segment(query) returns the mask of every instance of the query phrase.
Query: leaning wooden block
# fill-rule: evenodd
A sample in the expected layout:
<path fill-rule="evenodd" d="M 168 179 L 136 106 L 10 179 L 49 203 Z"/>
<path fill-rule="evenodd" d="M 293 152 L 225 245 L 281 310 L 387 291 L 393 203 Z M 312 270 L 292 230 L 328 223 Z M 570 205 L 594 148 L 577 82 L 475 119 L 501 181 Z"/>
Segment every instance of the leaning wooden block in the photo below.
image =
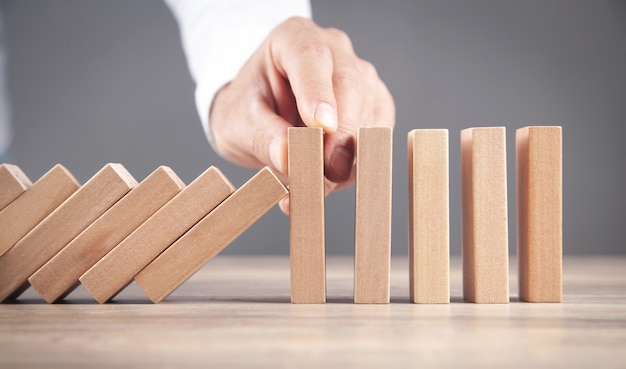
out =
<path fill-rule="evenodd" d="M 478 303 L 509 303 L 508 258 L 507 188 L 506 183 L 506 156 L 505 127 L 486 127 L 484 128 L 469 128 L 461 131 L 462 205 L 463 242 L 462 246 L 463 262 L 463 292 L 466 300 Z"/>
<path fill-rule="evenodd" d="M 136 282 L 153 302 L 160 302 L 197 271 L 203 265 L 215 256 L 287 194 L 287 190 L 270 169 L 266 167 L 259 172 L 160 255 L 134 278 Z"/>
<path fill-rule="evenodd" d="M 517 213 L 517 250 L 519 266 L 519 291 L 521 300 L 532 302 L 562 302 L 562 132 L 561 127 L 551 126 L 533 126 L 516 130 Z"/>
<path fill-rule="evenodd" d="M 291 298 L 291 303 L 326 303 L 325 246 L 324 203 L 324 183 L 323 132 L 321 128 L 292 127 L 288 129 L 289 195 L 290 213 L 289 217 L 290 227 Z"/>
<path fill-rule="evenodd" d="M 0 165 L 0 210 L 2 209 L 10 203 L 22 193 L 32 186 L 32 183 L 19 167 L 15 165 L 5 163 Z"/>
<path fill-rule="evenodd" d="M 0 256 L 3 255 L 25 235 L 79 188 L 79 184 L 69 171 L 61 165 L 56 165 L 39 179 L 35 184 L 0 211 Z"/>
<path fill-rule="evenodd" d="M 357 135 L 356 174 L 355 254 L 354 303 L 389 303 L 390 297 L 390 256 L 391 246 L 392 154 L 392 129 L 388 127 L 359 128 Z"/>
<path fill-rule="evenodd" d="M 108 164 L 32 230 L 13 247 L 0 258 L 0 302 L 10 297 L 16 297 L 28 287 L 28 278 L 64 247 L 74 238 L 137 184 L 130 174 L 119 164 Z"/>
<path fill-rule="evenodd" d="M 410 300 L 415 303 L 450 303 L 449 270 L 449 186 L 448 129 L 416 129 L 408 133 L 409 195 L 409 254 Z"/>
<path fill-rule="evenodd" d="M 210 167 L 177 195 L 160 209 L 85 273 L 80 277 L 80 281 L 99 303 L 103 303 L 111 299 L 132 281 L 133 277 L 203 217 L 218 205 L 234 191 L 234 187 L 216 167 Z"/>
<path fill-rule="evenodd" d="M 47 302 L 51 303 L 64 297 L 77 287 L 81 276 L 154 213 L 183 189 L 185 185 L 170 168 L 162 166 L 158 168 L 137 186 L 102 215 L 34 274 L 29 278 L 29 282 Z"/>

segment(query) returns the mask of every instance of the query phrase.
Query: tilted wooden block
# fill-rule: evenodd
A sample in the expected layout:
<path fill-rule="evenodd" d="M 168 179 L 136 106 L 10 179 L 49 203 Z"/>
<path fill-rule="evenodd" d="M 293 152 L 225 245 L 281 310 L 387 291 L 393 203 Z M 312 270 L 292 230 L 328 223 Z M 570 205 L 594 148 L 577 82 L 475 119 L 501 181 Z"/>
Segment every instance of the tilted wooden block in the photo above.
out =
<path fill-rule="evenodd" d="M 25 191 L 32 186 L 32 182 L 29 179 L 18 166 L 4 163 L 0 165 L 0 210 L 6 206 Z"/>
<path fill-rule="evenodd" d="M 266 167 L 259 172 L 160 255 L 134 278 L 136 282 L 153 302 L 159 302 L 165 298 L 199 269 L 223 249 L 287 194 L 287 190 L 271 170 Z"/>
<path fill-rule="evenodd" d="M 130 174 L 119 164 L 108 164 L 32 230 L 0 258 L 0 302 L 11 297 L 16 297 L 28 287 L 28 279 L 31 275 L 64 247 L 75 237 L 137 184 Z"/>
<path fill-rule="evenodd" d="M 80 277 L 80 281 L 99 303 L 103 303 L 111 299 L 132 281 L 133 277 L 169 246 L 232 193 L 235 189 L 232 185 L 216 167 L 210 167 L 177 195 L 154 214 L 118 245 Z"/>
<path fill-rule="evenodd" d="M 521 300 L 532 302 L 562 302 L 562 131 L 560 126 L 532 126 L 516 130 L 517 214 L 517 248 L 519 267 L 519 292 Z"/>
<path fill-rule="evenodd" d="M 186 186 L 170 168 L 162 166 L 158 168 L 137 186 L 102 215 L 34 274 L 29 278 L 29 282 L 47 302 L 51 303 L 64 297 L 78 286 L 80 277 L 91 267 L 167 202 L 182 190 Z"/>
<path fill-rule="evenodd" d="M 388 127 L 359 128 L 357 135 L 356 177 L 355 256 L 354 303 L 389 303 L 390 297 L 390 256 L 391 246 L 392 154 L 392 129 Z"/>
<path fill-rule="evenodd" d="M 409 221 L 409 248 L 410 300 L 415 303 L 450 303 L 449 264 L 449 186 L 448 129 L 416 129 L 408 133 Z"/>
<path fill-rule="evenodd" d="M 35 184 L 0 211 L 0 256 L 3 255 L 33 228 L 79 188 L 79 184 L 69 171 L 61 165 L 56 165 L 39 179 Z"/>
<path fill-rule="evenodd" d="M 321 128 L 293 127 L 288 129 L 289 194 L 290 252 L 291 274 L 291 303 L 326 303 L 325 253 L 324 188 L 323 132 Z"/>
<path fill-rule="evenodd" d="M 506 179 L 506 144 L 504 127 L 483 127 L 481 128 L 469 128 L 461 131 L 462 205 L 463 242 L 462 246 L 463 262 L 463 287 L 465 300 L 478 303 L 509 303 L 508 258 L 507 188 Z"/>

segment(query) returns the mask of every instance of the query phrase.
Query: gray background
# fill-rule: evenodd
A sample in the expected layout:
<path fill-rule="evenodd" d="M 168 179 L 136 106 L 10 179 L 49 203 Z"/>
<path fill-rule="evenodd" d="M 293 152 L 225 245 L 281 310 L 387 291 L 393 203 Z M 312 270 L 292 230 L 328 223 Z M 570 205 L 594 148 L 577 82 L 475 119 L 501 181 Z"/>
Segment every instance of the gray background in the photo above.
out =
<path fill-rule="evenodd" d="M 342 28 L 351 36 L 358 54 L 374 63 L 396 99 L 398 124 L 394 135 L 393 254 L 407 254 L 406 133 L 413 128 L 446 128 L 450 129 L 451 187 L 451 249 L 460 252 L 459 130 L 465 127 L 499 125 L 507 126 L 509 161 L 510 249 L 515 250 L 513 137 L 516 128 L 533 124 L 564 126 L 564 253 L 624 253 L 626 195 L 624 123 L 626 116 L 626 1 L 408 1 L 351 1 L 313 0 L 314 17 L 321 25 Z M 9 85 L 13 106 L 16 163 L 34 180 L 58 162 L 64 164 L 82 183 L 108 162 L 122 162 L 139 181 L 159 165 L 170 165 L 187 184 L 211 164 L 219 167 L 238 186 L 255 172 L 237 167 L 217 157 L 207 144 L 193 105 L 193 85 L 186 68 L 176 23 L 163 2 L 143 0 L 125 1 L 50 1 L 16 0 L 2 1 L 9 58 Z M 225 253 L 288 253 L 288 219 L 275 208 L 229 247 Z M 327 251 L 332 254 L 351 254 L 353 249 L 354 193 L 351 189 L 332 196 L 327 203 Z"/>

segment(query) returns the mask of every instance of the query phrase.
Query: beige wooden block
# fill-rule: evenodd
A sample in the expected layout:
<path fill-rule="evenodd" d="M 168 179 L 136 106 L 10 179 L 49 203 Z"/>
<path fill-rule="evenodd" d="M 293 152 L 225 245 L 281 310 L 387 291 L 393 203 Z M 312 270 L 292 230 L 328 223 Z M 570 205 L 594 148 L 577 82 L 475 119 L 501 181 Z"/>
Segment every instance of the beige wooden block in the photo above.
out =
<path fill-rule="evenodd" d="M 80 277 L 80 281 L 84 286 L 99 303 L 103 303 L 111 299 L 132 281 L 133 277 L 195 224 L 218 205 L 234 191 L 234 187 L 216 167 L 210 167 L 177 195 L 160 209 L 118 245 Z"/>
<path fill-rule="evenodd" d="M 28 278 L 94 221 L 137 184 L 121 164 L 108 164 L 32 230 L 0 258 L 0 301 L 17 296 L 28 287 Z"/>
<path fill-rule="evenodd" d="M 463 291 L 465 300 L 478 303 L 509 303 L 508 258 L 507 188 L 506 177 L 506 144 L 504 127 L 480 127 L 461 130 L 462 208 L 463 242 L 462 246 L 463 262 Z"/>
<path fill-rule="evenodd" d="M 449 166 L 448 129 L 416 129 L 408 133 L 409 197 L 409 262 L 410 300 L 415 303 L 450 303 L 449 260 Z"/>
<path fill-rule="evenodd" d="M 4 163 L 0 165 L 0 210 L 6 206 L 25 191 L 32 186 L 32 183 L 19 167 L 15 165 Z"/>
<path fill-rule="evenodd" d="M 136 276 L 135 281 L 153 302 L 159 303 L 242 233 L 287 194 L 287 190 L 271 170 L 266 167 L 260 171 L 216 208 L 212 211 L 166 250 Z"/>
<path fill-rule="evenodd" d="M 562 302 L 562 128 L 557 126 L 532 126 L 522 128 L 516 131 L 517 214 L 517 248 L 519 268 L 519 292 L 521 300 L 532 302 Z"/>
<path fill-rule="evenodd" d="M 114 205 L 29 278 L 29 282 L 47 302 L 51 303 L 64 297 L 78 286 L 80 277 L 111 250 L 153 214 L 183 189 L 185 185 L 170 168 L 161 165 L 135 188 Z"/>
<path fill-rule="evenodd" d="M 0 256 L 3 255 L 34 227 L 62 203 L 81 186 L 68 170 L 61 165 L 56 165 L 39 179 L 35 184 L 0 211 L 0 252 Z"/>
<path fill-rule="evenodd" d="M 392 156 L 392 129 L 388 127 L 359 128 L 357 135 L 357 140 L 355 198 L 356 205 L 355 224 L 355 258 L 354 303 L 389 303 L 390 297 L 390 258 L 391 244 Z"/>
<path fill-rule="evenodd" d="M 289 195 L 290 213 L 289 217 L 290 227 L 291 298 L 291 303 L 326 303 L 326 297 L 324 198 L 324 183 L 323 132 L 321 128 L 293 127 L 288 129 Z"/>

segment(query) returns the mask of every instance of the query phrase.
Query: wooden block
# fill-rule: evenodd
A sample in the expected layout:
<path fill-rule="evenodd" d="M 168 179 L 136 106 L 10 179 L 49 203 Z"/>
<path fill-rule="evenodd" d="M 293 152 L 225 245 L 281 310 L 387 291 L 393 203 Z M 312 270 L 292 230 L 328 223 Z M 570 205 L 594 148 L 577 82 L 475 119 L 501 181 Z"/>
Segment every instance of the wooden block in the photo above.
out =
<path fill-rule="evenodd" d="M 108 164 L 32 230 L 0 258 L 0 301 L 10 298 L 16 297 L 28 287 L 28 278 L 95 220 L 137 184 L 130 174 L 119 164 Z"/>
<path fill-rule="evenodd" d="M 0 165 L 0 210 L 6 206 L 25 191 L 32 186 L 32 182 L 29 179 L 18 166 L 4 163 Z"/>
<path fill-rule="evenodd" d="M 288 131 L 288 143 L 290 214 L 289 218 L 290 226 L 291 298 L 291 303 L 326 303 L 325 251 L 324 188 L 323 132 L 321 128 L 291 127 Z"/>
<path fill-rule="evenodd" d="M 259 172 L 160 255 L 134 278 L 136 282 L 153 302 L 160 302 L 236 238 L 287 194 L 287 190 L 271 170 L 266 167 Z"/>
<path fill-rule="evenodd" d="M 449 166 L 448 129 L 416 129 L 408 133 L 409 194 L 409 254 L 410 298 L 413 303 L 450 303 L 449 264 Z"/>
<path fill-rule="evenodd" d="M 47 302 L 51 303 L 64 297 L 78 286 L 80 277 L 111 250 L 159 209 L 183 189 L 185 185 L 170 168 L 162 166 L 158 168 L 137 186 L 102 215 L 34 274 L 29 278 L 29 282 Z"/>
<path fill-rule="evenodd" d="M 532 302 L 562 302 L 562 128 L 555 126 L 534 126 L 522 128 L 516 131 L 517 213 L 517 248 L 519 267 L 519 291 L 521 300 Z"/>
<path fill-rule="evenodd" d="M 99 303 L 103 303 L 111 299 L 132 281 L 133 277 L 203 217 L 218 205 L 234 191 L 234 187 L 216 167 L 210 167 L 177 195 L 160 209 L 118 245 L 80 277 L 80 281 Z"/>
<path fill-rule="evenodd" d="M 390 266 L 391 234 L 392 134 L 392 129 L 388 127 L 359 128 L 357 135 L 356 176 L 355 252 L 354 303 L 389 303 L 390 297 Z"/>
<path fill-rule="evenodd" d="M 1 257 L 24 236 L 63 202 L 81 186 L 68 170 L 61 165 L 56 165 L 39 179 L 33 186 L 14 200 L 0 212 L 0 254 Z"/>
<path fill-rule="evenodd" d="M 506 179 L 506 144 L 504 127 L 487 127 L 485 128 L 469 128 L 461 131 L 462 207 L 463 242 L 462 246 L 463 262 L 463 282 L 464 298 L 469 301 L 479 303 L 509 303 L 508 258 L 507 188 Z"/>

